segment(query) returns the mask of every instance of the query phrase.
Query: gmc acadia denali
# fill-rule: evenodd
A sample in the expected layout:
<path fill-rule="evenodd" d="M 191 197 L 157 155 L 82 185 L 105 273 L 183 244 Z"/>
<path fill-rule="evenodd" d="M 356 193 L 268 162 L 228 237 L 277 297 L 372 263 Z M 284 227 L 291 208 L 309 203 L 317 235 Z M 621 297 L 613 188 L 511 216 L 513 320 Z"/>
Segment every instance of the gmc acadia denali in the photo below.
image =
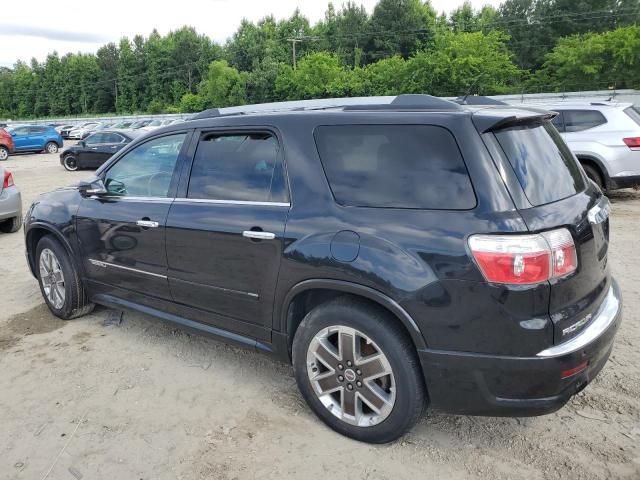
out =
<path fill-rule="evenodd" d="M 609 203 L 588 178 L 551 123 L 553 112 L 504 106 L 469 106 L 423 95 L 384 97 L 290 102 L 204 111 L 188 122 L 158 129 L 132 142 L 103 165 L 90 180 L 40 196 L 26 213 L 25 230 L 28 263 L 53 314 L 67 320 L 90 312 L 95 304 L 138 311 L 238 344 L 273 354 L 292 363 L 299 388 L 313 411 L 334 430 L 358 440 L 380 443 L 398 438 L 416 422 L 425 406 L 459 414 L 526 416 L 556 411 L 596 376 L 608 359 L 621 318 L 621 296 L 608 267 Z"/>

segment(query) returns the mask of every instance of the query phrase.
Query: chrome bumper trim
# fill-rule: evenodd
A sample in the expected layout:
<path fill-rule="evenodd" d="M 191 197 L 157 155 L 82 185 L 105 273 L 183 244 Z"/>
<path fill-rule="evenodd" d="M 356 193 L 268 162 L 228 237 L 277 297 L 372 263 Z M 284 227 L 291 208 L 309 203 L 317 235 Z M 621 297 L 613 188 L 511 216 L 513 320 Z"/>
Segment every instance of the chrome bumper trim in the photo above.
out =
<path fill-rule="evenodd" d="M 572 353 L 584 347 L 595 340 L 607 330 L 617 317 L 621 308 L 621 301 L 612 284 L 604 300 L 594 315 L 595 319 L 579 334 L 570 340 L 566 342 L 544 350 L 538 353 L 537 357 L 547 358 L 560 356 Z"/>

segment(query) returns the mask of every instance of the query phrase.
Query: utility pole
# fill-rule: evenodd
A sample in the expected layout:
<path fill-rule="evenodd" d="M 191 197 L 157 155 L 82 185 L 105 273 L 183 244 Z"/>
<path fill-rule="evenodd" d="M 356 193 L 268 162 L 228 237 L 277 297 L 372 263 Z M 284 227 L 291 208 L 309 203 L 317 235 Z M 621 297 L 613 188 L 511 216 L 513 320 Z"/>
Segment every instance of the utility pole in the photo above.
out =
<path fill-rule="evenodd" d="M 296 43 L 301 43 L 303 39 L 299 38 L 290 38 L 288 39 L 292 44 L 292 57 L 293 69 L 295 70 L 297 69 L 296 54 Z"/>
<path fill-rule="evenodd" d="M 115 92 L 115 106 L 117 112 L 118 102 L 118 91 L 117 80 L 114 80 Z"/>

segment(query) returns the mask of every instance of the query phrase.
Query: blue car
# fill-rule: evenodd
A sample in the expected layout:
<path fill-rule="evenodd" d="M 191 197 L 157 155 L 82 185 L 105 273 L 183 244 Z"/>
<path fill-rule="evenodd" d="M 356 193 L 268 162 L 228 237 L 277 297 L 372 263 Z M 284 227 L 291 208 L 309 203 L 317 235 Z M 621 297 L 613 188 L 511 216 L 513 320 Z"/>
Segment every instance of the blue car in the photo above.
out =
<path fill-rule="evenodd" d="M 63 140 L 61 136 L 53 127 L 44 125 L 30 125 L 26 126 L 18 126 L 5 129 L 13 138 L 16 152 L 37 151 L 35 152 L 57 153 L 59 148 L 63 147 Z"/>

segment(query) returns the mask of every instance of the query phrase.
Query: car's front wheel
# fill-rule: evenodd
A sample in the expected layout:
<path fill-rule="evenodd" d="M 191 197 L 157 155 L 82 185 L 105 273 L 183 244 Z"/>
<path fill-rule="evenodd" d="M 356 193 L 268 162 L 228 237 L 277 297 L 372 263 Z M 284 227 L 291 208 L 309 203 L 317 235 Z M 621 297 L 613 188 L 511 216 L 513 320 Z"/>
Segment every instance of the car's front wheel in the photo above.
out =
<path fill-rule="evenodd" d="M 50 154 L 54 154 L 58 152 L 58 147 L 57 143 L 53 142 L 48 142 L 45 146 L 45 151 Z"/>
<path fill-rule="evenodd" d="M 78 165 L 76 157 L 72 155 L 68 155 L 64 157 L 63 161 L 63 165 L 66 170 L 70 171 L 74 171 L 78 170 Z"/>
<path fill-rule="evenodd" d="M 293 362 L 297 383 L 304 397 L 314 412 L 331 428 L 344 435 L 364 442 L 381 443 L 393 441 L 410 429 L 419 418 L 424 408 L 426 395 L 420 367 L 412 341 L 395 319 L 379 307 L 346 296 L 317 307 L 304 318 L 295 334 L 293 346 Z"/>
<path fill-rule="evenodd" d="M 52 313 L 62 319 L 67 320 L 75 318 L 91 312 L 94 306 L 88 299 L 78 273 L 69 255 L 63 246 L 54 238 L 50 235 L 46 235 L 38 243 L 36 251 L 36 266 L 40 288 L 44 299 Z"/>

